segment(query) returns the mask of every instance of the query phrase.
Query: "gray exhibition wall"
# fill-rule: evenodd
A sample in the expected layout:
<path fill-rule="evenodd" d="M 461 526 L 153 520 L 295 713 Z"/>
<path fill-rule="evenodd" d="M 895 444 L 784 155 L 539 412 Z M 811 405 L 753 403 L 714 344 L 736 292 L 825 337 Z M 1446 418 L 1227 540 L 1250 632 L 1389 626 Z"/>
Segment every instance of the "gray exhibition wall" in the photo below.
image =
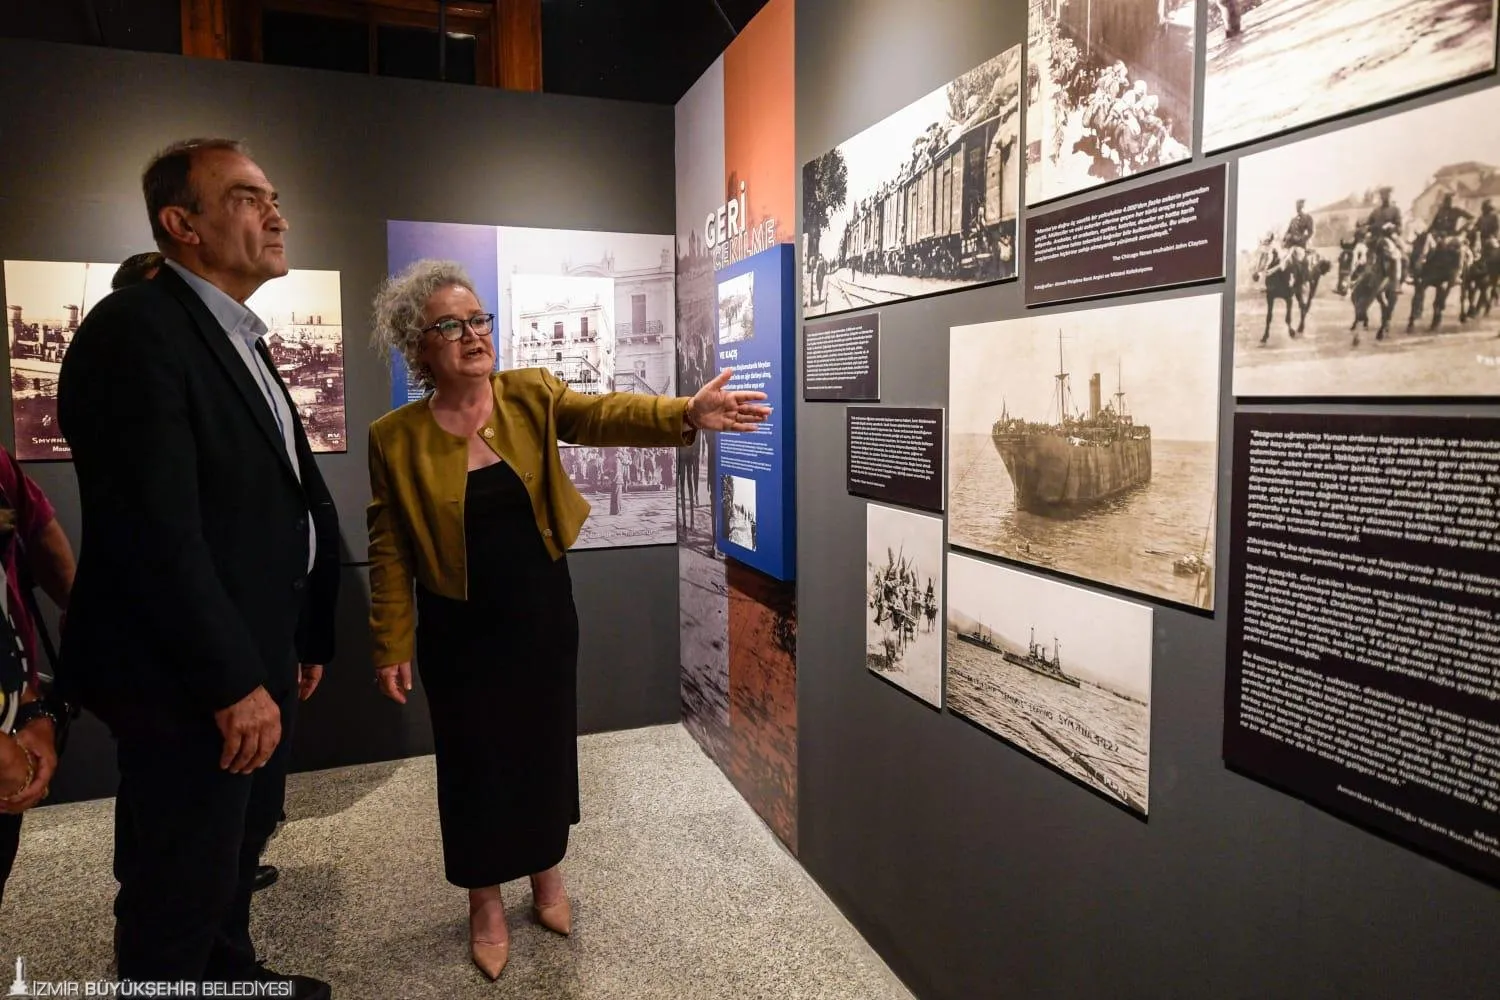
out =
<path fill-rule="evenodd" d="M 0 166 L 0 259 L 116 261 L 152 246 L 139 188 L 139 173 L 153 151 L 173 140 L 206 133 L 244 138 L 279 190 L 291 225 L 288 242 L 293 267 L 341 271 L 349 452 L 318 457 L 340 511 L 345 564 L 338 655 L 319 694 L 306 706 L 297 740 L 296 769 L 313 769 L 431 752 L 424 701 L 402 709 L 377 696 L 372 686 L 366 625 L 368 585 L 365 575 L 366 426 L 390 406 L 386 369 L 369 348 L 369 302 L 386 272 L 386 219 L 398 219 L 671 234 L 673 230 L 673 110 L 669 108 L 80 47 L 0 41 L 4 151 Z M 674 547 L 579 552 L 571 557 L 582 628 L 579 723 L 586 732 L 677 720 L 676 552 Z M 54 788 L 54 801 L 114 794 L 113 752 L 103 728 L 86 716 Z M 80 543 L 77 492 L 71 464 L 31 462 L 27 469 L 51 497 L 75 546 Z M 0 399 L 0 428 L 11 445 L 9 380 Z M 496 725 L 525 706 L 495 705 Z M 151 442 L 121 441 L 122 448 L 150 448 Z"/>
<path fill-rule="evenodd" d="M 971 1000 L 982 997 L 1429 997 L 1487 995 L 1494 991 L 1500 896 L 1494 889 L 1226 769 L 1221 761 L 1228 587 L 1221 569 L 1214 618 L 1158 605 L 1155 616 L 1150 818 L 1143 822 L 951 713 L 934 711 L 866 670 L 864 648 L 865 504 L 845 492 L 845 406 L 798 403 L 800 860 L 923 1000 Z M 913 4 L 904 0 L 826 0 L 797 11 L 797 157 L 799 165 L 1026 37 L 1024 1 Z M 1022 315 L 1021 287 L 1010 283 L 881 308 L 883 405 L 946 406 L 949 327 Z M 1226 337 L 1222 387 L 1218 549 L 1227 567 L 1231 358 Z"/>

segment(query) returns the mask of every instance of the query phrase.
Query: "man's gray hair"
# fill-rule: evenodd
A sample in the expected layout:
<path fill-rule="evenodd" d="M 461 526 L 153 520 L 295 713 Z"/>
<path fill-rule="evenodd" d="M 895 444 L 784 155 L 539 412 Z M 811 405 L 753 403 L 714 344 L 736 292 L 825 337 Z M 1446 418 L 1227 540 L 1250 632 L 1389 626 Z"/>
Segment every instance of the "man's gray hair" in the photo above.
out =
<path fill-rule="evenodd" d="M 372 342 L 386 359 L 398 353 L 424 390 L 433 389 L 431 373 L 420 361 L 423 319 L 428 300 L 439 289 L 459 285 L 479 297 L 475 287 L 462 265 L 452 261 L 424 259 L 415 262 L 385 282 L 375 297 Z"/>

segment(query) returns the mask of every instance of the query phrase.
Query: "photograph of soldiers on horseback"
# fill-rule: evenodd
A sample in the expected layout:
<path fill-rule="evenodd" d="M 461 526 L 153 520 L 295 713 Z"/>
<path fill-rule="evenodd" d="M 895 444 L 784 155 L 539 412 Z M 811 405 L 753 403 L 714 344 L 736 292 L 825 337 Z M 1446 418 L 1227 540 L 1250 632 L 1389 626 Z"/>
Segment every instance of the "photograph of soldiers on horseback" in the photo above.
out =
<path fill-rule="evenodd" d="M 1196 0 L 1033 0 L 1029 11 L 1026 193 L 1028 206 L 1191 158 L 1193 111 L 1193 36 L 1196 29 Z"/>
<path fill-rule="evenodd" d="M 1239 170 L 1240 275 L 1236 290 L 1235 393 L 1242 395 L 1488 395 L 1500 387 L 1500 315 L 1491 316 L 1500 277 L 1500 135 L 1473 125 L 1500 112 L 1500 92 L 1488 89 L 1245 157 Z M 1286 338 L 1272 336 L 1277 303 L 1284 303 Z M 1410 295 L 1403 331 L 1392 337 L 1402 295 Z"/>

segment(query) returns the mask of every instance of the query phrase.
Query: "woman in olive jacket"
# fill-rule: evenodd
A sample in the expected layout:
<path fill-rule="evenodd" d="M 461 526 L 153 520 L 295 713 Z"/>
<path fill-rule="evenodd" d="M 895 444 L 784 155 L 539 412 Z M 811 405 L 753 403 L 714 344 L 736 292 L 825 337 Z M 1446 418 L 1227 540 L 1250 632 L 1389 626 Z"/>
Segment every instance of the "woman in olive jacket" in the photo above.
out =
<path fill-rule="evenodd" d="M 572 914 L 559 871 L 571 825 L 579 821 L 576 725 L 578 623 L 566 556 L 590 510 L 562 467 L 559 441 L 596 446 L 670 447 L 690 444 L 699 431 L 755 431 L 769 415 L 764 392 L 726 391 L 727 369 L 689 399 L 622 393 L 594 395 L 575 392 L 551 371 L 539 368 L 495 372 L 494 315 L 485 311 L 467 274 L 453 262 L 423 260 L 386 283 L 375 301 L 375 338 L 386 353 L 399 352 L 430 394 L 381 417 L 370 428 L 369 457 L 372 498 L 368 513 L 372 632 L 378 684 L 387 696 L 404 705 L 415 654 L 429 706 L 436 753 L 438 805 L 446 878 L 469 891 L 471 956 L 486 976 L 497 978 L 508 959 L 509 938 L 500 891 L 501 883 L 529 875 L 536 919 L 558 933 L 569 934 Z"/>

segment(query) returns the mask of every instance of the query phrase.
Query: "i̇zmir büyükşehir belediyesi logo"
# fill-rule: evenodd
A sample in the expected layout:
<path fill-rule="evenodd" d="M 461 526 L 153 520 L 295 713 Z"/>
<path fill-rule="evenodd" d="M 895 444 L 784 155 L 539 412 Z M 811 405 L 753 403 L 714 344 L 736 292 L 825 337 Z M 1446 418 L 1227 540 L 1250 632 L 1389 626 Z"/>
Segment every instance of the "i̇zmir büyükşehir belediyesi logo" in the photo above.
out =
<path fill-rule="evenodd" d="M 7 997 L 31 997 L 32 994 L 25 976 L 25 958 L 21 956 L 16 959 L 16 971 L 15 978 L 8 990 Z"/>

